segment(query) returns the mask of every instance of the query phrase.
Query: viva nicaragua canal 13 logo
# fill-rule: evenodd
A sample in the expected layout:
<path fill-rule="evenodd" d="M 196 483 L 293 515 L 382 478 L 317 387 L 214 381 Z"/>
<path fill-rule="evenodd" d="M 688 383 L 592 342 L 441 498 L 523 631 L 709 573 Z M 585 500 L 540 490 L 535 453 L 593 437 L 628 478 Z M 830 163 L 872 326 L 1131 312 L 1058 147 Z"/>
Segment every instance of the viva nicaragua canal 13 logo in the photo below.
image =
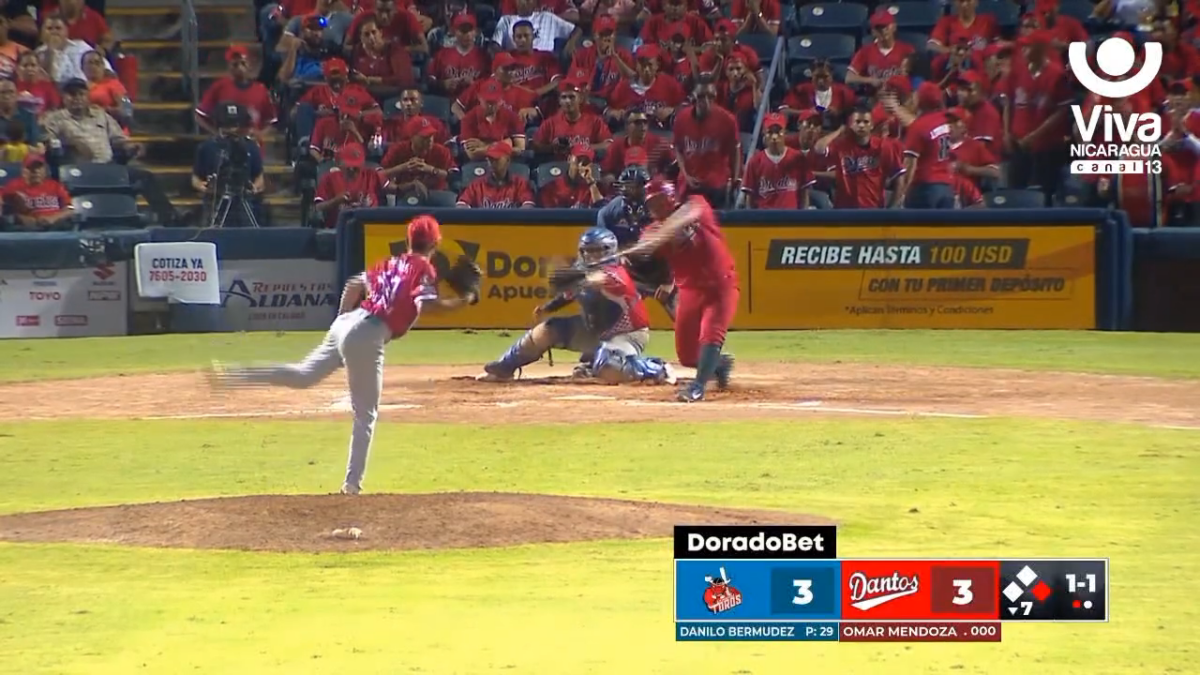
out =
<path fill-rule="evenodd" d="M 909 577 L 896 572 L 889 576 L 879 577 L 869 577 L 862 572 L 856 572 L 847 579 L 851 607 L 862 611 L 866 611 L 900 598 L 919 593 L 919 576 L 915 574 Z"/>
<path fill-rule="evenodd" d="M 720 567 L 720 577 L 706 576 L 705 581 L 709 584 L 704 593 L 704 602 L 708 609 L 715 614 L 721 613 L 732 609 L 742 603 L 742 593 L 732 585 L 724 567 Z"/>

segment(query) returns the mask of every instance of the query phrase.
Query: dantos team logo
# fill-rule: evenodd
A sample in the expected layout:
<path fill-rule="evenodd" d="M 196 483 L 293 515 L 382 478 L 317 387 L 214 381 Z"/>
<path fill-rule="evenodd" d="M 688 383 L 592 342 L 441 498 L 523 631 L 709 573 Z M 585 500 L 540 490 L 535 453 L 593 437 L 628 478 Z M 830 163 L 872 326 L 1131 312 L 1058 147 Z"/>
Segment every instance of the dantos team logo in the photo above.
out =
<path fill-rule="evenodd" d="M 730 610 L 742 603 L 742 593 L 732 585 L 724 567 L 720 567 L 720 577 L 706 576 L 705 580 L 709 585 L 704 594 L 704 602 L 707 608 L 715 614 Z"/>
<path fill-rule="evenodd" d="M 848 581 L 850 605 L 861 611 L 866 611 L 897 599 L 918 593 L 920 586 L 918 575 L 904 576 L 897 572 L 884 577 L 868 576 L 862 572 L 854 572 Z"/>
<path fill-rule="evenodd" d="M 1116 112 L 1111 104 L 1092 105 L 1085 118 L 1083 105 L 1071 105 L 1071 111 L 1082 142 L 1071 144 L 1071 171 L 1076 174 L 1161 173 L 1161 149 L 1158 144 L 1163 138 L 1163 118 L 1156 113 Z M 1120 101 L 1135 96 L 1147 88 L 1159 74 L 1163 60 L 1163 45 L 1157 42 L 1146 42 L 1143 47 L 1144 56 L 1141 70 L 1124 80 L 1115 79 L 1130 73 L 1137 61 L 1137 55 L 1132 44 L 1123 39 L 1113 37 L 1098 45 L 1095 56 L 1096 65 L 1109 79 L 1096 74 L 1088 61 L 1088 42 L 1072 42 L 1068 49 L 1068 59 L 1071 70 L 1088 91 L 1107 100 Z"/>

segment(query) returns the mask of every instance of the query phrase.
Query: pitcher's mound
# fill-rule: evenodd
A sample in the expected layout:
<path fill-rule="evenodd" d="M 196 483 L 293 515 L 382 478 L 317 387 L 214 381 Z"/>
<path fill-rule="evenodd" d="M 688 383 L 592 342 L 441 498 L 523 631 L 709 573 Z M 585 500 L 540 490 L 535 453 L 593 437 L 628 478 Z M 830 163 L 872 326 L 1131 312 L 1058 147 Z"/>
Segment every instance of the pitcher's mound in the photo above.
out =
<path fill-rule="evenodd" d="M 252 496 L 0 515 L 0 540 L 24 542 L 80 542 L 197 549 L 228 549 L 289 552 L 434 549 L 492 547 L 554 542 L 671 537 L 675 524 L 834 524 L 828 518 L 775 511 L 757 511 L 645 502 L 514 493 L 457 493 L 427 494 Z M 353 528 L 361 531 L 357 539 L 343 533 Z"/>

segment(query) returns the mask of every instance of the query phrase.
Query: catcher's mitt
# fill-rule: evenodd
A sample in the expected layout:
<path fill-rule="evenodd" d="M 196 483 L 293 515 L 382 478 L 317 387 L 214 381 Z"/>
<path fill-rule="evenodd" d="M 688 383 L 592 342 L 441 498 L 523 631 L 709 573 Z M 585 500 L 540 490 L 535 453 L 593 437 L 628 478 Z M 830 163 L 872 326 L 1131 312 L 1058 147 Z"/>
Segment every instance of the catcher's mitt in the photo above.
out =
<path fill-rule="evenodd" d="M 548 275 L 548 283 L 551 291 L 557 294 L 570 292 L 576 288 L 586 277 L 588 273 L 587 269 L 579 265 L 566 266 L 558 267 L 550 271 Z"/>
<path fill-rule="evenodd" d="M 475 298 L 471 304 L 478 303 L 481 289 L 482 269 L 465 255 L 460 256 L 444 277 L 445 283 L 461 297 L 465 297 L 470 293 Z"/>

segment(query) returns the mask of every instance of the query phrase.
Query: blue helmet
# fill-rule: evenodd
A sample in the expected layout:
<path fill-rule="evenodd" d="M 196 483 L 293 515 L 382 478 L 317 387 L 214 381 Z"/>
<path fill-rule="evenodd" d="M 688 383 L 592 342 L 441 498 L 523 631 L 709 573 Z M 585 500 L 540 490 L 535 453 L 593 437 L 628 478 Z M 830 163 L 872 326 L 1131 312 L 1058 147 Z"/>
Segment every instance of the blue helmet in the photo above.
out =
<path fill-rule="evenodd" d="M 616 254 L 619 247 L 617 237 L 610 230 L 600 227 L 595 227 L 587 230 L 580 238 L 578 246 L 580 260 L 586 263 L 597 261 Z"/>

